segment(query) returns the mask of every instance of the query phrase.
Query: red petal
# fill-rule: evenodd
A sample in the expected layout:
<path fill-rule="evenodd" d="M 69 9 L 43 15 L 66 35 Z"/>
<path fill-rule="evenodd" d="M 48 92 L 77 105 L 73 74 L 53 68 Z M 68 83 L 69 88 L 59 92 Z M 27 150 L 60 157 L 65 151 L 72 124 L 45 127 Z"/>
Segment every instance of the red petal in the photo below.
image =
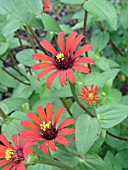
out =
<path fill-rule="evenodd" d="M 48 78 L 47 79 L 46 84 L 47 88 L 50 88 L 53 81 L 59 72 L 59 70 L 56 71 L 50 74 Z"/>
<path fill-rule="evenodd" d="M 3 165 L 8 163 L 9 161 L 5 159 L 4 160 L 0 160 L 0 167 L 3 166 Z"/>
<path fill-rule="evenodd" d="M 7 148 L 6 146 L 0 145 L 0 154 L 2 153 L 6 153 L 5 152 Z"/>
<path fill-rule="evenodd" d="M 17 148 L 18 146 L 17 140 L 19 135 L 19 134 L 14 134 L 12 137 L 13 143 L 14 143 Z"/>
<path fill-rule="evenodd" d="M 67 109 L 63 107 L 60 107 L 55 114 L 54 121 L 54 125 L 55 127 L 59 119 L 62 114 L 62 113 Z"/>
<path fill-rule="evenodd" d="M 80 72 L 87 73 L 91 72 L 90 71 L 90 69 L 84 66 L 80 65 L 76 65 L 72 66 L 72 68 Z"/>
<path fill-rule="evenodd" d="M 42 121 L 47 122 L 46 115 L 44 110 L 42 106 L 38 106 L 37 109 L 38 114 Z"/>
<path fill-rule="evenodd" d="M 52 103 L 50 102 L 48 103 L 47 103 L 46 107 L 46 111 L 47 117 L 49 121 L 52 121 Z"/>
<path fill-rule="evenodd" d="M 33 54 L 32 57 L 32 59 L 37 60 L 42 60 L 47 61 L 54 62 L 56 61 L 52 58 L 44 54 Z"/>
<path fill-rule="evenodd" d="M 19 170 L 17 169 L 18 165 L 17 163 L 16 165 L 15 165 L 10 169 L 8 170 Z"/>
<path fill-rule="evenodd" d="M 42 151 L 46 154 L 48 154 L 48 152 L 47 141 L 46 141 L 42 143 L 41 147 Z"/>
<path fill-rule="evenodd" d="M 67 39 L 66 44 L 66 51 L 65 55 L 67 55 L 70 49 L 75 38 L 77 34 L 76 32 L 71 32 L 73 33 L 70 33 Z"/>
<path fill-rule="evenodd" d="M 38 74 L 37 79 L 39 80 L 45 75 L 53 70 L 57 69 L 55 68 L 57 67 L 50 67 L 52 68 L 48 68 L 42 71 Z"/>
<path fill-rule="evenodd" d="M 83 38 L 84 37 L 81 33 L 74 41 L 71 47 L 70 53 L 71 57 L 73 53 L 76 48 L 80 42 Z"/>
<path fill-rule="evenodd" d="M 56 152 L 56 147 L 54 141 L 55 140 L 49 140 L 48 143 L 49 148 L 54 152 Z"/>
<path fill-rule="evenodd" d="M 30 130 L 25 130 L 21 132 L 21 137 L 24 138 L 32 138 L 39 139 L 39 140 L 43 139 L 41 135 L 37 133 Z"/>
<path fill-rule="evenodd" d="M 33 149 L 31 148 L 24 148 L 23 151 L 25 157 L 29 155 L 29 154 L 33 152 Z"/>
<path fill-rule="evenodd" d="M 26 120 L 22 121 L 20 125 L 26 128 L 28 128 L 32 130 L 36 130 L 41 132 L 41 130 L 38 126 L 31 122 Z"/>
<path fill-rule="evenodd" d="M 41 45 L 41 46 L 51 53 L 52 53 L 55 57 L 58 53 L 53 46 L 53 45 L 46 40 L 44 40 L 40 43 Z"/>
<path fill-rule="evenodd" d="M 39 63 L 37 64 L 36 64 L 31 67 L 32 69 L 32 71 L 41 69 L 48 68 L 54 66 L 55 66 L 55 64 L 49 63 Z"/>
<path fill-rule="evenodd" d="M 74 59 L 81 55 L 89 50 L 93 49 L 92 45 L 91 44 L 87 44 L 83 46 L 78 49 L 72 58 L 73 59 Z"/>
<path fill-rule="evenodd" d="M 2 133 L 0 137 L 1 140 L 3 144 L 9 148 L 14 149 L 14 147 L 12 146 L 4 135 L 4 133 Z"/>
<path fill-rule="evenodd" d="M 64 41 L 64 34 L 65 33 L 62 32 L 58 33 L 58 44 L 60 49 L 63 54 L 64 54 L 65 50 Z"/>
<path fill-rule="evenodd" d="M 0 158 L 5 158 L 5 152 L 3 153 L 0 152 Z"/>
<path fill-rule="evenodd" d="M 65 135 L 63 136 L 68 135 L 75 133 L 75 129 L 71 128 L 63 128 L 65 129 L 61 129 L 58 133 L 58 135 Z"/>
<path fill-rule="evenodd" d="M 38 116 L 32 112 L 28 112 L 27 115 L 30 119 L 38 125 L 40 125 L 42 123 Z"/>
<path fill-rule="evenodd" d="M 21 161 L 18 166 L 17 169 L 18 170 L 25 170 L 25 168 L 23 162 Z"/>
<path fill-rule="evenodd" d="M 72 84 L 75 83 L 74 72 L 70 69 L 68 69 L 66 70 L 67 76 L 69 80 Z"/>
<path fill-rule="evenodd" d="M 73 119 L 68 119 L 64 120 L 59 126 L 58 129 L 59 130 L 69 125 L 74 124 L 75 124 L 75 120 Z"/>
<path fill-rule="evenodd" d="M 62 136 L 57 136 L 55 140 L 59 143 L 67 146 L 70 145 L 70 141 Z"/>
<path fill-rule="evenodd" d="M 61 86 L 64 86 L 66 83 L 66 71 L 60 71 L 59 74 L 59 79 Z"/>
<path fill-rule="evenodd" d="M 79 63 L 85 63 L 94 64 L 94 60 L 88 57 L 83 57 L 74 62 L 74 64 L 79 64 L 77 63 L 81 64 Z"/>
<path fill-rule="evenodd" d="M 10 170 L 10 169 L 13 165 L 14 164 L 11 164 L 7 165 L 3 168 L 0 170 Z"/>

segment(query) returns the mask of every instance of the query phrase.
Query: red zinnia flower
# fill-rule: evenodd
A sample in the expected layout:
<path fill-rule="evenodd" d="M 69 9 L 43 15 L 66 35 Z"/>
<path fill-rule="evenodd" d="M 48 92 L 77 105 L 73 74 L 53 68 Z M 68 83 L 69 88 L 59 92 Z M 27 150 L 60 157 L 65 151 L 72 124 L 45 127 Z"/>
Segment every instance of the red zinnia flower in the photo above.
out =
<path fill-rule="evenodd" d="M 65 145 L 69 145 L 70 143 L 70 141 L 63 136 L 68 135 L 75 133 L 74 132 L 76 131 L 72 128 L 67 128 L 65 127 L 76 122 L 72 119 L 67 119 L 62 122 L 57 129 L 56 125 L 62 113 L 66 110 L 64 107 L 60 107 L 55 114 L 54 119 L 54 123 L 52 120 L 52 104 L 50 101 L 46 106 L 46 114 L 42 106 L 38 106 L 37 108 L 38 116 L 31 112 L 28 112 L 27 116 L 32 120 L 30 121 L 25 120 L 21 122 L 21 126 L 26 127 L 24 128 L 28 128 L 31 130 L 26 130 L 22 131 L 22 137 L 25 138 L 27 137 L 36 140 L 43 140 L 43 142 L 41 146 L 42 151 L 46 154 L 48 154 L 48 148 L 55 152 L 56 150 L 55 141 L 56 141 L 61 144 Z"/>
<path fill-rule="evenodd" d="M 48 12 L 50 12 L 49 6 L 53 5 L 51 4 L 53 3 L 48 1 L 50 0 L 45 0 L 43 4 L 43 11 Z"/>
<path fill-rule="evenodd" d="M 38 75 L 37 79 L 40 80 L 43 76 L 52 71 L 55 71 L 51 73 L 47 79 L 46 84 L 46 85 L 49 89 L 51 85 L 56 76 L 59 75 L 59 80 L 61 85 L 64 86 L 66 83 L 66 75 L 72 84 L 75 83 L 74 73 L 72 69 L 85 73 L 89 73 L 90 69 L 82 64 L 86 64 L 85 63 L 93 64 L 94 62 L 91 58 L 85 57 L 81 57 L 82 54 L 92 49 L 92 46 L 89 44 L 85 45 L 81 47 L 75 52 L 74 52 L 76 48 L 84 36 L 81 34 L 77 37 L 76 38 L 77 33 L 75 32 L 70 33 L 67 39 L 66 44 L 65 46 L 64 43 L 64 36 L 63 32 L 60 32 L 58 35 L 58 44 L 61 52 L 59 53 L 56 51 L 52 44 L 47 41 L 48 40 L 44 40 L 40 43 L 42 47 L 51 53 L 55 58 L 56 59 L 51 58 L 51 57 L 44 54 L 34 54 L 32 58 L 36 60 L 43 60 L 43 62 L 41 62 L 32 66 L 32 70 L 34 71 L 35 70 L 43 69 Z"/>
<path fill-rule="evenodd" d="M 33 151 L 31 148 L 27 148 L 33 144 L 33 142 L 26 140 L 22 140 L 20 136 L 18 135 L 20 134 L 14 134 L 12 137 L 13 142 L 15 145 L 15 147 L 13 147 L 4 135 L 3 132 L 0 136 L 0 141 L 5 145 L 0 145 L 0 159 L 3 159 L 1 160 L 0 161 L 0 167 L 4 165 L 6 165 L 5 167 L 0 170 L 25 170 L 25 168 L 23 162 L 26 159 L 24 158 Z"/>
<path fill-rule="evenodd" d="M 92 84 L 90 89 L 90 91 L 86 85 L 85 84 L 81 91 L 81 92 L 82 93 L 77 95 L 80 96 L 82 98 L 81 101 L 82 102 L 86 100 L 87 100 L 86 106 L 87 104 L 87 106 L 95 102 L 99 102 L 98 97 L 100 96 L 97 94 L 96 93 L 98 89 L 98 86 L 94 87 L 94 85 Z"/>

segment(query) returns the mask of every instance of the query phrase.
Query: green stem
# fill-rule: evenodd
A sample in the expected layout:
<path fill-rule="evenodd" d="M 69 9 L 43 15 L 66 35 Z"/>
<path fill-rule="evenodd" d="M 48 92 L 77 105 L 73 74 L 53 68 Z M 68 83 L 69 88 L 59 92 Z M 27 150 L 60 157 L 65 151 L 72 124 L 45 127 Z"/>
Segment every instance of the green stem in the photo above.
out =
<path fill-rule="evenodd" d="M 8 118 L 7 117 L 6 115 L 0 107 L 0 116 L 4 119 Z"/>
<path fill-rule="evenodd" d="M 37 53 L 36 47 L 35 46 L 30 35 L 26 26 L 24 26 L 25 31 L 28 38 L 29 42 L 31 45 L 35 53 Z"/>
<path fill-rule="evenodd" d="M 1 61 L 11 67 L 16 71 L 22 76 L 25 78 L 27 79 L 25 80 L 28 80 L 29 82 L 29 80 L 26 75 L 25 75 L 22 73 L 16 68 L 12 65 L 1 58 L 0 59 Z"/>
<path fill-rule="evenodd" d="M 33 30 L 30 26 L 27 26 L 29 30 L 33 36 L 37 43 L 43 51 L 45 55 L 46 54 L 47 54 L 46 50 L 40 45 L 40 41 L 37 36 Z"/>
<path fill-rule="evenodd" d="M 87 20 L 88 12 L 89 11 L 85 10 L 84 17 L 84 22 L 83 31 L 84 39 L 83 39 L 85 46 L 86 44 L 86 36 L 87 24 Z M 90 68 L 90 72 L 91 72 L 91 68 L 89 63 L 88 66 L 89 70 Z M 88 58 L 88 52 L 87 52 L 85 54 Z"/>
<path fill-rule="evenodd" d="M 11 61 L 13 65 L 17 66 L 17 64 L 13 55 L 12 54 L 10 49 L 8 49 L 8 51 Z"/>
<path fill-rule="evenodd" d="M 72 113 L 71 112 L 67 106 L 63 98 L 60 97 L 60 99 L 64 106 L 67 110 L 67 111 L 72 118 Z"/>
<path fill-rule="evenodd" d="M 20 37 L 18 31 L 15 32 L 20 44 L 22 48 L 23 50 L 24 48 L 24 47 Z"/>
<path fill-rule="evenodd" d="M 58 167 L 58 168 L 62 168 L 66 170 L 75 170 L 75 168 L 69 166 L 61 162 L 50 158 L 42 157 L 41 156 L 42 159 L 40 161 L 41 165 L 42 163 L 45 164 Z"/>
<path fill-rule="evenodd" d="M 18 78 L 16 77 L 4 68 L 2 66 L 2 70 L 5 72 L 13 78 L 23 84 L 30 86 L 30 84 L 25 82 L 24 82 Z"/>
<path fill-rule="evenodd" d="M 81 104 L 78 98 L 76 91 L 75 84 L 71 84 L 69 81 L 71 91 L 75 100 L 80 107 L 86 112 L 89 116 L 94 117 L 92 113 Z"/>

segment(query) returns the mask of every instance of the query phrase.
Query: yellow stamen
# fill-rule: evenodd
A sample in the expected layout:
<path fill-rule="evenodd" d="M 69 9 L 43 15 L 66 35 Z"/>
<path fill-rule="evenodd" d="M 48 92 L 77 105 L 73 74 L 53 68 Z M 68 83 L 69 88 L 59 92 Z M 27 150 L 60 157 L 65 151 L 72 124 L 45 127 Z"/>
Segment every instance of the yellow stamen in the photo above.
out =
<path fill-rule="evenodd" d="M 94 94 L 93 93 L 89 93 L 88 98 L 91 100 L 95 99 L 94 98 Z"/>
<path fill-rule="evenodd" d="M 8 148 L 7 150 L 6 148 L 5 155 L 6 160 L 10 160 L 14 154 L 14 151 L 13 150 Z"/>
<path fill-rule="evenodd" d="M 50 121 L 47 123 L 45 123 L 44 120 L 42 124 L 40 124 L 41 129 L 43 129 L 43 131 L 47 131 L 45 130 L 50 129 L 51 125 L 51 121 Z"/>
<path fill-rule="evenodd" d="M 64 54 L 63 53 L 59 53 L 56 57 L 59 62 L 64 60 Z"/>

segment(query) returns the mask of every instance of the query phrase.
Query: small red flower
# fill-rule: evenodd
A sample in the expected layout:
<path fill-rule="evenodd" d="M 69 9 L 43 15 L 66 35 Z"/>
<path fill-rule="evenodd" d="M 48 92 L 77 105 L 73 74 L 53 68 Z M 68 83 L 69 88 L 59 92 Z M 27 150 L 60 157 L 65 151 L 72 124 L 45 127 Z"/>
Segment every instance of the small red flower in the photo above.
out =
<path fill-rule="evenodd" d="M 15 146 L 15 147 L 11 144 L 10 143 L 4 135 L 4 133 L 3 132 L 0 136 L 0 141 L 5 145 L 0 145 L 0 167 L 3 167 L 1 166 L 6 165 L 5 167 L 0 170 L 25 170 L 25 168 L 23 162 L 24 161 L 26 156 L 27 156 L 33 151 L 31 148 L 27 148 L 33 144 L 33 142 L 29 140 L 30 141 L 26 140 L 22 140 L 19 134 L 15 134 L 12 136 L 12 140 Z"/>
<path fill-rule="evenodd" d="M 50 12 L 49 6 L 53 5 L 51 4 L 53 3 L 48 1 L 50 0 L 45 0 L 43 4 L 43 11 L 48 12 Z"/>
<path fill-rule="evenodd" d="M 74 73 L 73 70 L 74 70 L 85 73 L 89 73 L 90 71 L 88 67 L 84 66 L 85 63 L 93 64 L 94 62 L 91 58 L 87 57 L 81 57 L 82 54 L 92 49 L 92 46 L 89 44 L 87 44 L 81 47 L 75 52 L 74 52 L 76 48 L 84 36 L 81 34 L 77 37 L 76 38 L 77 33 L 75 32 L 70 33 L 67 39 L 66 44 L 65 46 L 64 41 L 64 36 L 63 32 L 60 32 L 58 35 L 58 44 L 61 52 L 57 52 L 53 45 L 46 40 L 44 40 L 40 43 L 42 47 L 52 54 L 54 57 L 55 58 L 51 58 L 51 57 L 44 54 L 34 54 L 32 57 L 33 59 L 38 60 L 43 60 L 43 61 L 39 63 L 32 66 L 32 70 L 38 70 L 43 69 L 38 75 L 37 79 L 40 80 L 43 76 L 52 71 L 53 71 L 49 76 L 47 79 L 46 84 L 46 85 L 49 89 L 51 85 L 56 76 L 57 76 L 58 74 L 60 83 L 63 87 L 66 83 L 66 77 L 67 75 L 68 79 L 72 84 L 75 83 Z"/>
<path fill-rule="evenodd" d="M 52 104 L 50 101 L 46 106 L 46 114 L 42 106 L 38 106 L 37 108 L 38 116 L 35 114 L 31 112 L 28 112 L 27 116 L 32 120 L 30 121 L 25 120 L 21 122 L 21 126 L 26 127 L 24 128 L 28 128 L 31 130 L 26 130 L 22 131 L 22 137 L 25 138 L 27 137 L 38 141 L 39 140 L 43 140 L 43 142 L 41 146 L 42 151 L 46 154 L 48 154 L 48 148 L 55 152 L 56 150 L 55 141 L 56 141 L 61 144 L 65 145 L 69 145 L 70 143 L 70 141 L 63 136 L 69 135 L 74 133 L 76 131 L 72 128 L 67 128 L 65 127 L 76 122 L 72 119 L 67 119 L 62 122 L 57 129 L 56 125 L 59 119 L 62 114 L 66 109 L 64 107 L 60 107 L 55 114 L 54 119 L 54 121 L 52 121 Z"/>
<path fill-rule="evenodd" d="M 95 102 L 99 102 L 98 97 L 100 96 L 97 94 L 96 93 L 98 89 L 98 86 L 94 87 L 94 85 L 92 84 L 90 89 L 90 91 L 86 85 L 85 84 L 81 91 L 81 92 L 82 93 L 77 95 L 80 96 L 82 98 L 81 101 L 82 102 L 86 100 L 88 102 L 86 104 L 87 106 Z"/>

